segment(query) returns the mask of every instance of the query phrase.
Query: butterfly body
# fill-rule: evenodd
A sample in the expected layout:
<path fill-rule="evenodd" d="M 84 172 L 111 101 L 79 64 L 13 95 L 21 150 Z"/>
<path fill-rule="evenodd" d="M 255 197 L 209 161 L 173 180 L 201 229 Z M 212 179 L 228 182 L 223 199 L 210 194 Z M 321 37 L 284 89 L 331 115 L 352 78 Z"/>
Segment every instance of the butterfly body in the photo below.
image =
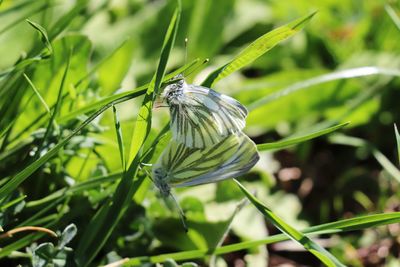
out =
<path fill-rule="evenodd" d="M 171 128 L 174 140 L 187 146 L 193 148 L 202 148 L 214 145 L 229 135 L 239 132 L 245 127 L 245 119 L 247 116 L 247 109 L 236 100 L 226 95 L 220 94 L 213 90 L 205 87 L 189 84 L 187 84 L 183 79 L 166 87 L 162 95 L 169 107 L 171 118 L 170 128 Z"/>

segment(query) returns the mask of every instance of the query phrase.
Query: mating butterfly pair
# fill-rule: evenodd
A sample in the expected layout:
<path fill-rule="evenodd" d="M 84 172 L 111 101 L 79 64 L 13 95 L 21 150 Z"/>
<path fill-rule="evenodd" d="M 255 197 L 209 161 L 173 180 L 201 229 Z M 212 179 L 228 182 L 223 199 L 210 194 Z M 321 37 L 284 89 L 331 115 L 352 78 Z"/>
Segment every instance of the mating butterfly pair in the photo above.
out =
<path fill-rule="evenodd" d="M 244 106 L 236 100 L 226 95 L 220 94 L 206 87 L 188 84 L 178 75 L 179 81 L 166 87 L 161 97 L 168 104 L 171 117 L 170 126 L 173 139 L 161 155 L 157 162 L 153 165 L 152 170 L 153 181 L 160 191 L 161 195 L 165 197 L 170 195 L 171 186 L 176 187 L 189 186 L 215 182 L 241 175 L 249 171 L 259 159 L 256 144 L 241 131 L 245 126 L 245 120 L 248 112 Z"/>

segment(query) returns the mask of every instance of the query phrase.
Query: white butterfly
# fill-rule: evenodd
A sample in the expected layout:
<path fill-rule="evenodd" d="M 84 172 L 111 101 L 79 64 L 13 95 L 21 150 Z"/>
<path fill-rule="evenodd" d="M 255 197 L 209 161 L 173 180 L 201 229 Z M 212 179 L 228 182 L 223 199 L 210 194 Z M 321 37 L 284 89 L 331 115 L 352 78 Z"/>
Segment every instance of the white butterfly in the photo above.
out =
<path fill-rule="evenodd" d="M 230 135 L 213 146 L 201 149 L 197 148 L 190 148 L 181 143 L 178 143 L 172 140 L 163 152 L 156 163 L 152 167 L 152 177 L 162 196 L 168 197 L 170 194 L 171 187 L 180 187 L 197 185 L 215 182 L 239 176 L 249 171 L 258 162 L 259 158 L 256 146 L 252 140 L 242 133 Z"/>
<path fill-rule="evenodd" d="M 171 118 L 170 126 L 174 140 L 191 148 L 202 148 L 207 147 L 219 142 L 229 135 L 241 131 L 245 126 L 245 119 L 248 113 L 247 109 L 240 103 L 236 100 L 226 95 L 220 94 L 211 89 L 205 87 L 189 84 L 182 79 L 175 83 L 167 86 L 161 96 L 167 103 L 169 107 Z M 179 75 L 177 78 L 183 77 Z"/>

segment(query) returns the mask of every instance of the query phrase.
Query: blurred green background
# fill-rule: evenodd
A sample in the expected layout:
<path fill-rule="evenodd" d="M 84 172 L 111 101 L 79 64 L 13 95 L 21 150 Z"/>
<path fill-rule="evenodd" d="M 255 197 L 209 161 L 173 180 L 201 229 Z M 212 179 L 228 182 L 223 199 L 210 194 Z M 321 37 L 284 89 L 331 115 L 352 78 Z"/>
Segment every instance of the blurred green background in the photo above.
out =
<path fill-rule="evenodd" d="M 178 35 L 168 63 L 167 73 L 197 58 L 211 60 L 186 78 L 191 83 L 200 84 L 211 71 L 228 62 L 246 46 L 263 34 L 297 18 L 318 11 L 304 29 L 243 69 L 218 82 L 212 89 L 234 97 L 250 109 L 245 132 L 258 144 L 275 141 L 348 121 L 352 122 L 337 133 L 279 151 L 260 152 L 261 160 L 249 174 L 239 180 L 288 223 L 299 229 L 306 227 L 361 215 L 399 210 L 399 160 L 393 124 L 400 121 L 399 91 L 400 43 L 400 1 L 351 0 L 333 1 L 183 0 Z M 156 70 L 166 30 L 176 5 L 175 1 L 114 0 L 102 1 L 0 0 L 0 128 L 1 132 L 0 163 L 1 185 L 20 172 L 40 154 L 44 154 L 75 128 L 97 108 L 81 113 L 83 108 L 113 95 L 131 90 L 149 82 Z M 0 238 L 0 260 L 2 266 L 40 264 L 41 257 L 37 250 L 38 245 L 47 242 L 55 242 L 51 255 L 60 260 L 57 266 L 71 266 L 88 222 L 112 195 L 118 183 L 122 169 L 112 110 L 108 110 L 72 138 L 66 146 L 21 184 L 18 189 L 1 200 L 0 224 L 6 231 L 24 225 L 37 225 L 60 231 L 73 222 L 78 231 L 66 248 L 46 235 L 19 233 L 10 238 Z M 258 239 L 277 232 L 252 205 L 247 205 L 235 214 L 234 209 L 243 196 L 235 184 L 230 181 L 176 190 L 190 227 L 196 230 L 187 235 L 183 230 L 178 213 L 159 197 L 149 178 L 145 178 L 117 226 L 104 244 L 100 244 L 92 265 L 107 264 L 126 257 L 146 256 L 211 247 L 215 245 L 226 229 L 231 229 L 223 244 Z M 321 236 L 318 240 L 347 266 L 399 266 L 399 224 L 338 235 Z M 319 266 L 318 260 L 289 241 L 235 252 L 217 258 L 216 266 L 305 266 Z M 142 98 L 136 98 L 117 105 L 126 155 L 129 151 L 131 137 Z M 166 108 L 155 108 L 150 139 L 157 136 L 169 118 Z M 26 73 L 49 108 L 55 105 L 59 111 L 51 123 L 51 115 L 22 74 Z M 47 48 L 42 36 L 25 19 L 39 24 L 47 33 L 52 49 Z M 68 58 L 70 63 L 63 89 L 61 101 L 57 101 Z M 154 163 L 167 140 L 157 145 L 156 151 L 147 163 Z M 193 260 L 201 266 L 208 266 L 210 258 Z M 188 37 L 187 62 L 184 39 Z M 146 172 L 138 172 L 143 179 Z M 93 180 L 88 186 L 79 186 Z"/>

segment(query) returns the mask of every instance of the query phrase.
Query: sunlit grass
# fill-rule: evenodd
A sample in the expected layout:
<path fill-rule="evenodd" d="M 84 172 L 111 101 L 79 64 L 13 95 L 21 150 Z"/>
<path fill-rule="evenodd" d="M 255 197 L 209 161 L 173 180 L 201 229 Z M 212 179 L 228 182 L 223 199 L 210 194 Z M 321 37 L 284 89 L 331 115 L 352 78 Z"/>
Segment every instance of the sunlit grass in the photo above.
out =
<path fill-rule="evenodd" d="M 128 266 L 150 263 L 197 261 L 201 264 L 216 266 L 219 260 L 230 263 L 228 254 L 241 261 L 249 260 L 232 252 L 240 251 L 257 259 L 265 267 L 269 260 L 259 252 L 267 245 L 286 240 L 299 243 L 311 260 L 307 263 L 288 252 L 288 259 L 307 265 L 343 266 L 369 264 L 368 259 L 349 255 L 342 247 L 360 248 L 369 246 L 365 234 L 372 228 L 375 232 L 374 241 L 389 240 L 394 252 L 398 245 L 396 228 L 387 225 L 400 222 L 399 213 L 393 212 L 398 204 L 400 141 L 398 129 L 392 125 L 400 119 L 398 109 L 400 62 L 398 55 L 400 40 L 397 9 L 393 6 L 369 3 L 355 10 L 350 0 L 339 4 L 323 2 L 316 7 L 307 2 L 258 4 L 254 1 L 204 1 L 204 7 L 191 1 L 124 1 L 113 3 L 84 0 L 75 2 L 42 0 L 36 1 L 0 1 L 0 17 L 3 21 L 0 31 L 0 55 L 4 60 L 0 74 L 0 224 L 2 228 L 0 257 L 2 264 L 43 266 L 43 262 L 69 266 L 103 265 L 121 261 Z M 246 133 L 256 141 L 261 157 L 260 163 L 248 174 L 234 182 L 180 189 L 176 192 L 188 218 L 189 233 L 185 233 L 176 212 L 157 196 L 144 165 L 154 163 L 170 139 L 168 117 L 163 109 L 153 105 L 165 86 L 179 73 L 189 73 L 187 81 L 198 80 L 204 85 L 233 96 L 246 105 L 250 112 Z M 301 173 L 285 179 L 280 171 L 293 166 Z M 197 58 L 187 64 L 184 40 L 189 37 L 189 58 Z M 320 240 L 338 240 L 339 246 L 324 247 Z M 255 235 L 242 227 L 244 222 L 261 231 Z M 382 264 L 397 256 L 389 253 Z M 280 252 L 269 246 L 272 257 Z M 273 235 L 267 237 L 265 221 Z M 274 153 L 277 159 L 272 160 L 266 153 Z M 214 215 L 222 215 L 219 219 L 211 219 Z M 204 54 L 210 59 L 206 66 Z"/>

